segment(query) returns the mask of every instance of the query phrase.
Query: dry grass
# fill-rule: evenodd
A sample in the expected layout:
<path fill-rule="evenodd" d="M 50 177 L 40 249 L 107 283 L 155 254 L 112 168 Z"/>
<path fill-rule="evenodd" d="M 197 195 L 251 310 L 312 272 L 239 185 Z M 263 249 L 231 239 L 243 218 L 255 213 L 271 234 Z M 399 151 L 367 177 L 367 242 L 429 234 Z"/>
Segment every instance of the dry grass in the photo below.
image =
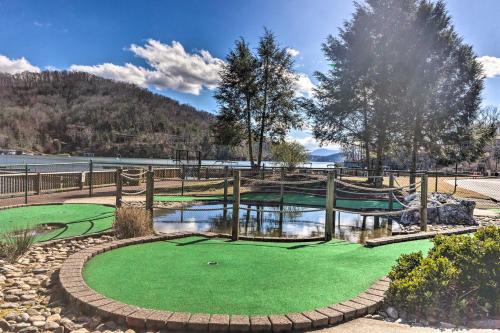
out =
<path fill-rule="evenodd" d="M 438 177 L 437 188 L 436 185 L 436 178 L 429 175 L 428 180 L 428 193 L 436 192 L 452 194 L 456 197 L 463 198 L 484 199 L 488 199 L 488 197 L 481 194 L 472 190 L 466 189 L 458 186 L 454 194 L 454 177 Z M 394 177 L 397 182 L 396 186 L 407 186 L 410 184 L 408 176 L 401 176 L 399 177 Z M 357 181 L 362 182 L 366 181 L 366 177 L 359 177 L 345 176 L 341 178 L 343 179 L 353 181 Z M 383 182 L 384 186 L 389 186 L 389 177 L 384 177 Z M 417 191 L 420 192 L 421 188 L 421 184 L 417 184 Z M 466 177 L 460 177 L 457 179 L 471 179 Z M 420 183 L 420 177 L 417 177 L 417 183 Z"/>
<path fill-rule="evenodd" d="M 36 235 L 33 229 L 27 227 L 20 229 L 11 231 L 6 233 L 2 235 L 3 239 L 0 242 L 0 257 L 4 258 L 9 262 L 14 263 L 27 252 L 31 247 L 35 241 Z"/>
<path fill-rule="evenodd" d="M 121 239 L 145 236 L 149 235 L 153 233 L 153 228 L 152 219 L 149 212 L 143 208 L 131 207 L 122 207 L 117 209 L 115 215 L 115 220 L 113 226 L 117 237 Z"/>

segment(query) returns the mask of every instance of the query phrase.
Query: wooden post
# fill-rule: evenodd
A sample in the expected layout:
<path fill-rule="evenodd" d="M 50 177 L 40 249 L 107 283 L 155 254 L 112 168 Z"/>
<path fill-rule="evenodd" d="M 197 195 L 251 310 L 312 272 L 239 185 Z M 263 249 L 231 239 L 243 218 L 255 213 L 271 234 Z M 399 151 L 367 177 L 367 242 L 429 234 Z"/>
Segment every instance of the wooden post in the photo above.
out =
<path fill-rule="evenodd" d="M 285 171 L 284 167 L 281 168 L 281 172 L 280 179 L 281 179 L 280 186 L 280 204 L 282 207 L 284 200 L 284 181 Z"/>
<path fill-rule="evenodd" d="M 225 166 L 224 169 L 224 202 L 227 203 L 228 195 L 228 166 Z"/>
<path fill-rule="evenodd" d="M 42 173 L 38 172 L 35 179 L 34 186 L 35 193 L 36 195 L 40 195 L 41 191 L 41 182 L 42 184 L 41 178 L 41 174 Z"/>
<path fill-rule="evenodd" d="M 265 178 L 265 163 L 263 163 L 262 166 L 261 175 L 261 179 L 264 180 Z"/>
<path fill-rule="evenodd" d="M 28 170 L 29 172 L 28 166 L 29 165 L 25 164 L 25 173 L 24 190 L 24 203 L 27 204 L 28 202 L 28 193 L 29 185 Z"/>
<path fill-rule="evenodd" d="M 79 189 L 82 190 L 84 189 L 85 177 L 85 173 L 83 170 L 80 175 L 79 182 Z"/>
<path fill-rule="evenodd" d="M 427 231 L 427 207 L 428 181 L 428 177 L 427 173 L 422 174 L 421 185 L 421 197 L 420 218 L 420 227 L 421 231 Z"/>
<path fill-rule="evenodd" d="M 116 199 L 115 204 L 116 208 L 120 208 L 122 205 L 122 169 L 120 166 L 116 171 L 115 175 L 116 193 Z"/>
<path fill-rule="evenodd" d="M 150 213 L 151 220 L 153 217 L 153 210 L 154 190 L 154 173 L 152 169 L 152 166 L 149 166 L 146 175 L 146 208 Z"/>
<path fill-rule="evenodd" d="M 391 210 L 392 212 L 393 208 L 394 193 L 391 189 L 388 194 L 388 208 L 390 212 Z M 392 172 L 389 172 L 389 188 L 394 188 L 394 176 Z M 392 217 L 390 216 L 388 216 L 388 224 L 391 225 L 392 225 Z"/>
<path fill-rule="evenodd" d="M 335 216 L 334 212 L 335 200 L 335 175 L 336 171 L 330 172 L 329 170 L 328 175 L 327 187 L 326 198 L 326 204 L 325 233 L 325 240 L 330 241 L 333 237 L 334 230 L 335 226 Z"/>
<path fill-rule="evenodd" d="M 93 195 L 93 162 L 94 161 L 90 160 L 89 165 L 89 197 L 92 197 Z"/>
<path fill-rule="evenodd" d="M 239 236 L 239 217 L 240 195 L 240 171 L 238 170 L 233 172 L 234 177 L 233 184 L 233 202 L 232 215 L 233 213 L 232 220 L 232 240 L 234 241 L 238 240 Z"/>
<path fill-rule="evenodd" d="M 185 165 L 182 165 L 181 176 L 181 196 L 185 195 L 184 194 L 184 186 L 185 170 Z"/>
<path fill-rule="evenodd" d="M 437 194 L 438 190 L 438 174 L 437 169 L 436 167 L 435 174 L 435 191 Z"/>

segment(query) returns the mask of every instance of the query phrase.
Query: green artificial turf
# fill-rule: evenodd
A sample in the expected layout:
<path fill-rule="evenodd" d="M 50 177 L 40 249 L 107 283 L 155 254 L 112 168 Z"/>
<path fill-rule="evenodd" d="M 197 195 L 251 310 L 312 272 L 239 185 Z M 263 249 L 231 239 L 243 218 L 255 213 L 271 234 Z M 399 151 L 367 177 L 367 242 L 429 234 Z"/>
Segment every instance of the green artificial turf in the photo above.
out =
<path fill-rule="evenodd" d="M 147 308 L 174 311 L 252 315 L 265 315 L 304 311 L 325 306 L 352 298 L 366 289 L 375 281 L 388 273 L 399 254 L 422 250 L 426 253 L 432 244 L 429 240 L 406 242 L 371 248 L 338 240 L 329 242 L 295 243 L 282 243 L 242 241 L 232 242 L 227 240 L 190 237 L 171 241 L 163 241 L 120 248 L 94 257 L 84 268 L 84 279 L 90 287 L 108 297 L 129 304 Z M 217 261 L 219 265 L 208 265 L 208 261 Z"/>
<path fill-rule="evenodd" d="M 388 202 L 381 200 L 355 199 L 337 199 L 336 203 L 338 208 L 355 209 L 388 209 Z M 318 206 L 325 207 L 325 197 L 305 194 L 284 194 L 284 204 L 301 205 Z M 154 201 L 173 202 L 206 201 L 222 200 L 224 196 L 155 196 Z M 240 199 L 244 201 L 264 202 L 275 203 L 280 201 L 280 195 L 277 193 L 242 193 Z M 397 202 L 393 202 L 394 209 L 401 209 L 404 207 Z"/>
<path fill-rule="evenodd" d="M 43 241 L 70 237 L 101 232 L 111 228 L 114 218 L 114 208 L 107 206 L 95 204 L 65 204 L 63 205 L 42 205 L 22 207 L 0 210 L 0 234 L 10 231 L 22 229 L 27 227 L 32 228 L 40 224 L 55 223 L 61 223 L 65 226 L 37 236 L 37 241 Z"/>

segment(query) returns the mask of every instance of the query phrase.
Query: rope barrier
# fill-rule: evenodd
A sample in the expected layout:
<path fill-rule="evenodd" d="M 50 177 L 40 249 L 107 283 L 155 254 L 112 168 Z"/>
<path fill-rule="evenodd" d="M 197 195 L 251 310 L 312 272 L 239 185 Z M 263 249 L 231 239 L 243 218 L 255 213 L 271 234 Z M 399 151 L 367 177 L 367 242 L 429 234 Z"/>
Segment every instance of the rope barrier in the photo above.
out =
<path fill-rule="evenodd" d="M 285 210 L 287 211 L 281 210 L 268 210 L 256 208 L 245 208 L 240 206 L 240 210 L 253 211 L 267 213 L 300 213 L 315 212 L 322 211 L 326 210 L 324 208 L 320 209 L 300 210 Z"/>
<path fill-rule="evenodd" d="M 286 185 L 287 184 L 292 184 L 290 185 L 297 184 L 309 184 L 320 183 L 324 181 L 325 180 L 319 180 L 299 181 L 278 181 L 266 180 L 262 180 L 244 177 L 241 177 L 242 180 L 247 180 L 252 181 L 258 183 L 267 183 L 282 184 Z"/>
<path fill-rule="evenodd" d="M 348 194 L 363 195 L 374 196 L 378 196 L 388 194 L 391 192 L 384 193 L 386 192 L 381 193 L 377 193 L 361 192 L 354 192 L 341 189 L 338 189 L 337 187 L 336 191 L 341 192 L 347 193 Z"/>
<path fill-rule="evenodd" d="M 398 196 L 393 195 L 393 198 L 400 204 L 404 207 L 408 208 L 411 207 L 407 205 L 400 201 L 397 197 Z"/>
<path fill-rule="evenodd" d="M 192 208 L 174 207 L 166 207 L 156 206 L 156 208 L 159 208 L 167 210 L 173 210 L 192 211 L 207 211 L 226 210 L 232 210 L 232 207 L 211 208 Z"/>
<path fill-rule="evenodd" d="M 145 193 L 146 191 L 146 189 L 136 192 L 128 192 L 122 191 L 122 195 L 140 195 Z"/>
<path fill-rule="evenodd" d="M 334 211 L 346 213 L 355 214 L 363 216 L 395 216 L 400 215 L 406 212 L 409 212 L 418 210 L 421 208 L 411 208 L 403 210 L 395 211 L 381 211 L 363 212 L 346 210 L 337 208 L 333 208 Z"/>
<path fill-rule="evenodd" d="M 142 179 L 142 177 L 131 177 L 127 175 L 124 175 L 123 173 L 121 174 L 122 178 L 133 181 L 137 181 Z"/>
<path fill-rule="evenodd" d="M 122 172 L 122 175 L 125 175 L 131 177 L 137 176 L 135 177 L 140 177 L 146 174 L 149 171 L 143 171 L 135 174 L 133 174 Z"/>
<path fill-rule="evenodd" d="M 375 192 L 379 192 L 386 193 L 393 191 L 399 190 L 402 188 L 373 188 L 362 186 L 356 185 L 349 183 L 336 179 L 335 182 L 345 186 L 359 189 L 363 190 L 367 190 Z"/>

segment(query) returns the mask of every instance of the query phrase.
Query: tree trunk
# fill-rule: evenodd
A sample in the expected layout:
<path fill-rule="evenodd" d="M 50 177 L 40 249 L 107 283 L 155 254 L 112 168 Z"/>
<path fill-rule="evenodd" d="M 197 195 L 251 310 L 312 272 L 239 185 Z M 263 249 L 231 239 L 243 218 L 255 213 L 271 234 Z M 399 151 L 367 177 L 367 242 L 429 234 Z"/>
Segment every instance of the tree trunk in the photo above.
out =
<path fill-rule="evenodd" d="M 386 142 L 386 136 L 385 132 L 382 131 L 381 133 L 378 133 L 377 137 L 376 158 L 376 162 L 374 174 L 373 176 L 378 176 L 374 178 L 374 183 L 377 187 L 381 187 L 383 183 L 383 178 L 378 178 L 383 175 L 383 163 L 384 149 Z"/>
<path fill-rule="evenodd" d="M 246 120 L 247 124 L 248 140 L 248 147 L 249 159 L 251 164 L 251 168 L 254 169 L 254 161 L 253 156 L 252 137 L 251 118 L 250 101 L 251 100 L 247 98 L 247 104 L 246 111 L 247 115 Z"/>
<path fill-rule="evenodd" d="M 264 135 L 266 116 L 267 106 L 268 84 L 268 78 L 269 72 L 267 59 L 265 63 L 264 76 L 264 89 L 263 104 L 261 117 L 261 123 L 259 137 L 259 145 L 257 165 L 260 169 L 262 159 L 263 143 L 264 139 Z"/>
<path fill-rule="evenodd" d="M 411 162 L 410 171 L 409 184 L 415 184 L 416 180 L 417 162 L 417 158 L 420 141 L 421 135 L 421 117 L 419 113 L 417 113 L 414 124 L 413 136 L 412 141 Z M 413 192 L 411 188 L 410 187 L 410 192 Z"/>

